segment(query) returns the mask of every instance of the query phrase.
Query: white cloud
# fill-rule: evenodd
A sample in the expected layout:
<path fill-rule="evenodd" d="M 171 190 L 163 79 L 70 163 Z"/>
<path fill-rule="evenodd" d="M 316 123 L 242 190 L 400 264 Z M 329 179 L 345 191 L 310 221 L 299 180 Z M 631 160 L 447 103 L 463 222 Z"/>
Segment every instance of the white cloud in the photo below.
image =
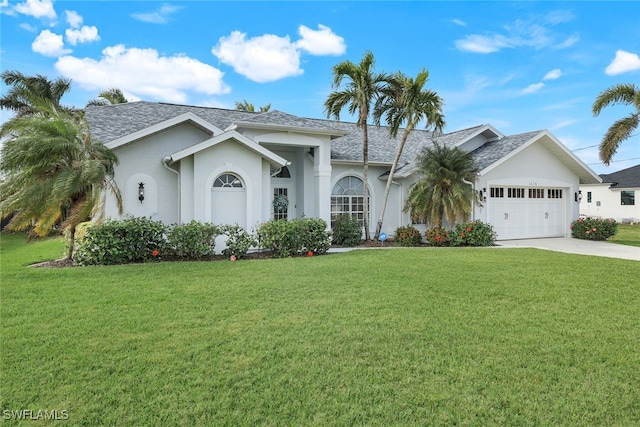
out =
<path fill-rule="evenodd" d="M 21 28 L 26 31 L 34 33 L 37 32 L 38 29 L 34 26 L 27 23 L 22 23 L 18 26 Z"/>
<path fill-rule="evenodd" d="M 57 17 L 56 13 L 54 9 L 52 0 L 27 0 L 26 2 L 17 4 L 14 9 L 19 13 L 37 18 L 45 18 L 54 19 Z"/>
<path fill-rule="evenodd" d="M 57 57 L 71 53 L 72 51 L 64 48 L 63 37 L 48 30 L 43 30 L 36 38 L 32 44 L 32 50 L 45 56 Z"/>
<path fill-rule="evenodd" d="M 79 29 L 67 29 L 65 33 L 67 41 L 73 45 L 100 40 L 100 37 L 98 33 L 97 27 L 93 26 L 83 26 Z"/>
<path fill-rule="evenodd" d="M 553 11 L 546 14 L 543 18 L 544 21 L 548 23 L 553 25 L 557 25 L 563 23 L 572 21 L 574 19 L 574 15 L 570 11 L 564 10 L 556 10 L 558 11 Z"/>
<path fill-rule="evenodd" d="M 555 80 L 562 76 L 562 71 L 559 69 L 554 69 L 545 74 L 543 80 Z"/>
<path fill-rule="evenodd" d="M 558 11 L 541 16 L 533 16 L 527 19 L 518 19 L 504 26 L 504 31 L 488 33 L 483 35 L 477 34 L 471 34 L 462 39 L 456 40 L 455 45 L 459 50 L 483 54 L 496 52 L 504 48 L 531 47 L 537 50 L 552 46 L 563 36 L 553 31 L 551 27 L 570 21 L 573 17 L 570 12 Z M 554 48 L 565 48 L 574 44 L 580 39 L 575 35 L 557 44 Z"/>
<path fill-rule="evenodd" d="M 54 67 L 64 76 L 72 79 L 86 90 L 103 90 L 114 86 L 135 97 L 144 97 L 167 102 L 188 103 L 188 90 L 211 95 L 227 94 L 231 89 L 223 82 L 223 73 L 218 69 L 194 59 L 182 55 L 170 56 L 160 56 L 155 49 L 126 48 L 123 44 L 104 48 L 101 60 L 68 56 L 60 57 Z"/>
<path fill-rule="evenodd" d="M 605 68 L 605 73 L 611 76 L 621 74 L 639 69 L 640 69 L 640 57 L 636 54 L 628 52 L 621 50 L 617 50 L 614 60 Z"/>
<path fill-rule="evenodd" d="M 331 28 L 318 24 L 319 30 L 315 31 L 303 25 L 300 26 L 298 32 L 302 39 L 295 42 L 297 47 L 314 55 L 343 55 L 346 51 L 346 46 L 344 42 L 344 38 L 339 36 L 332 32 Z"/>
<path fill-rule="evenodd" d="M 234 71 L 256 82 L 260 83 L 273 81 L 288 77 L 301 75 L 305 72 L 300 66 L 300 59 L 302 51 L 314 55 L 342 55 L 346 50 L 346 45 L 343 38 L 335 34 L 329 27 L 318 23 L 318 30 L 313 30 L 303 25 L 299 27 L 298 32 L 301 38 L 293 43 L 288 35 L 283 37 L 271 34 L 248 38 L 246 33 L 234 30 L 229 36 L 221 37 L 216 45 L 212 47 L 211 53 L 223 63 L 232 67 Z"/>
<path fill-rule="evenodd" d="M 269 82 L 287 77 L 300 75 L 304 73 L 300 66 L 300 52 L 288 37 L 280 37 L 269 34 L 247 39 L 246 34 L 234 30 L 228 37 L 221 37 L 217 45 L 213 47 L 211 52 L 223 63 L 232 66 L 235 71 L 256 82 Z"/>
<path fill-rule="evenodd" d="M 576 44 L 580 39 L 580 38 L 578 34 L 574 34 L 565 40 L 555 46 L 554 47 L 554 48 L 559 50 L 568 48 Z"/>
<path fill-rule="evenodd" d="M 77 12 L 73 11 L 65 10 L 66 19 L 68 24 L 73 28 L 80 28 L 83 22 L 83 18 Z"/>
<path fill-rule="evenodd" d="M 535 83 L 528 86 L 524 89 L 522 90 L 522 94 L 529 94 L 534 93 L 538 91 L 543 87 L 546 85 L 540 81 L 539 83 Z"/>
<path fill-rule="evenodd" d="M 463 27 L 466 27 L 467 25 L 467 23 L 466 22 L 456 18 L 457 19 L 453 19 L 449 22 L 451 22 L 456 25 Z"/>
<path fill-rule="evenodd" d="M 478 35 L 471 35 L 454 43 L 459 50 L 477 53 L 492 53 L 501 50 L 502 48 L 513 47 L 506 37 L 499 35 L 486 36 Z"/>
<path fill-rule="evenodd" d="M 571 126 L 575 124 L 580 123 L 580 120 L 572 119 L 568 119 L 561 121 L 551 126 L 551 130 L 556 130 L 561 129 L 565 127 Z"/>
<path fill-rule="evenodd" d="M 145 22 L 159 24 L 163 24 L 169 22 L 169 16 L 174 13 L 181 9 L 181 7 L 171 5 L 165 3 L 157 10 L 152 12 L 144 13 L 138 13 L 130 15 L 135 19 Z"/>

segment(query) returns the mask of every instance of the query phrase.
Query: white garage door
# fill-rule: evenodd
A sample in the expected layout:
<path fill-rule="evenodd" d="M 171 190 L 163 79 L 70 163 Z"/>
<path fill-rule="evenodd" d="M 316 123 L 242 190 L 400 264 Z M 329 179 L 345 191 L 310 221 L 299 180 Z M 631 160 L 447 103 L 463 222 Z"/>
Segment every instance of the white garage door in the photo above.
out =
<path fill-rule="evenodd" d="M 555 188 L 494 186 L 490 187 L 487 202 L 488 222 L 492 224 L 498 235 L 498 240 L 529 238 L 554 237 L 560 237 L 565 235 L 567 226 L 566 217 L 567 190 L 560 188 Z"/>

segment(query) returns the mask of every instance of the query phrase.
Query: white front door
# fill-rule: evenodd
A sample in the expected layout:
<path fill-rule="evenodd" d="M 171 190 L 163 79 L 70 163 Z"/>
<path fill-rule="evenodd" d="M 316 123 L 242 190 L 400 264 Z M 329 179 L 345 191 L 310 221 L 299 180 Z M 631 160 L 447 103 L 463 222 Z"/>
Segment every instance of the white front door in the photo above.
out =
<path fill-rule="evenodd" d="M 293 186 L 290 184 L 281 184 L 277 183 L 272 185 L 272 192 L 271 207 L 272 219 L 282 219 L 287 220 L 295 217 L 295 208 Z"/>

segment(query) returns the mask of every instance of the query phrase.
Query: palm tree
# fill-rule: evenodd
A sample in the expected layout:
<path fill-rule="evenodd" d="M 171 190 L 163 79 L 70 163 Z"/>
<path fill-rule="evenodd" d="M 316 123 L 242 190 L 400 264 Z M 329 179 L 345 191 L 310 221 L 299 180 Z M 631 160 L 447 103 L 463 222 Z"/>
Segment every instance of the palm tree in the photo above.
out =
<path fill-rule="evenodd" d="M 471 204 L 475 193 L 469 183 L 475 180 L 477 170 L 470 153 L 465 152 L 456 147 L 451 148 L 435 143 L 432 147 L 425 147 L 418 157 L 418 171 L 419 179 L 410 187 L 407 201 L 405 207 L 405 211 L 409 211 L 413 221 L 419 221 L 441 227 L 444 218 L 451 225 L 455 224 L 458 219 L 465 221 L 471 212 Z"/>
<path fill-rule="evenodd" d="M 235 102 L 235 109 L 240 111 L 255 112 L 255 108 L 254 104 L 251 103 L 246 100 L 241 101 L 243 102 Z M 269 111 L 271 107 L 271 104 L 268 104 L 259 108 L 261 113 Z"/>
<path fill-rule="evenodd" d="M 631 105 L 636 109 L 627 116 L 613 123 L 604 136 L 599 148 L 599 156 L 602 162 L 608 166 L 623 141 L 629 138 L 640 122 L 640 88 L 632 84 L 618 84 L 607 89 L 599 94 L 593 104 L 592 109 L 594 116 L 598 115 L 604 107 L 617 104 Z"/>
<path fill-rule="evenodd" d="M 113 179 L 117 158 L 106 146 L 92 139 L 85 120 L 67 112 L 60 111 L 48 100 L 42 99 L 35 104 L 39 112 L 6 123 L 1 136 L 6 136 L 1 152 L 0 173 L 4 174 L 5 179 L 0 185 L 0 210 L 2 218 L 13 216 L 7 227 L 10 230 L 24 230 L 33 227 L 33 232 L 40 237 L 46 236 L 58 224 L 69 232 L 71 239 L 67 258 L 72 259 L 76 226 L 94 215 L 99 218 L 103 207 L 102 199 L 107 190 L 114 194 L 118 208 L 122 211 L 122 201 L 120 193 Z"/>
<path fill-rule="evenodd" d="M 357 115 L 357 126 L 363 130 L 363 178 L 364 188 L 363 201 L 365 239 L 370 241 L 369 216 L 368 173 L 368 119 L 372 102 L 376 101 L 382 92 L 383 86 L 388 78 L 385 73 L 374 73 L 374 58 L 372 53 L 367 51 L 358 65 L 348 60 L 336 64 L 333 68 L 333 79 L 332 88 L 336 90 L 330 94 L 324 104 L 325 111 L 328 118 L 333 117 L 338 120 L 343 107 L 348 106 L 348 112 L 352 115 Z M 349 79 L 343 90 L 338 90 L 344 78 Z"/>
<path fill-rule="evenodd" d="M 10 110 L 16 112 L 16 117 L 21 117 L 33 114 L 39 111 L 35 104 L 37 99 L 45 99 L 52 103 L 56 108 L 68 111 L 78 111 L 70 107 L 65 107 L 60 104 L 62 96 L 68 92 L 71 88 L 71 80 L 62 78 L 51 81 L 44 76 L 40 75 L 36 75 L 35 77 L 27 76 L 17 71 L 12 71 L 6 70 L 0 76 L 4 84 L 11 87 L 6 94 L 0 98 L 0 108 Z"/>
<path fill-rule="evenodd" d="M 405 123 L 401 139 L 391 168 L 388 176 L 379 217 L 374 237 L 377 239 L 381 231 L 385 212 L 392 181 L 406 142 L 411 132 L 424 120 L 426 129 L 432 128 L 437 132 L 441 133 L 445 125 L 444 116 L 442 111 L 443 102 L 436 92 L 424 89 L 424 86 L 428 80 L 428 71 L 423 69 L 414 79 L 399 72 L 394 75 L 384 89 L 383 94 L 376 106 L 374 117 L 376 124 L 380 123 L 381 117 L 385 116 L 389 129 L 391 137 L 396 138 L 401 125 Z"/>
<path fill-rule="evenodd" d="M 88 102 L 87 106 L 101 106 L 118 104 L 127 103 L 128 101 L 120 89 L 116 88 L 112 88 L 107 90 L 101 91 L 98 96 L 99 99 L 95 99 Z"/>

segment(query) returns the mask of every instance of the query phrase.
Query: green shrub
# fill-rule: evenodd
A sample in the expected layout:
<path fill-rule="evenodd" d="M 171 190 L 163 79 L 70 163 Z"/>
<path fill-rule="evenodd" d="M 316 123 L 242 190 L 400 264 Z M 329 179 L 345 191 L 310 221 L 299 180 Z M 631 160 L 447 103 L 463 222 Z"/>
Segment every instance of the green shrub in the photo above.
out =
<path fill-rule="evenodd" d="M 398 227 L 395 231 L 394 238 L 394 243 L 398 246 L 411 247 L 415 246 L 419 246 L 422 242 L 422 238 L 420 232 L 414 227 L 410 225 L 406 226 L 402 226 Z"/>
<path fill-rule="evenodd" d="M 617 222 L 613 219 L 601 219 L 588 217 L 586 218 L 580 218 L 572 223 L 570 227 L 572 231 L 572 236 L 580 239 L 597 240 L 605 240 L 615 235 L 617 231 Z"/>
<path fill-rule="evenodd" d="M 295 231 L 299 237 L 300 240 L 298 250 L 300 253 L 305 253 L 310 251 L 316 254 L 323 254 L 327 252 L 331 245 L 331 232 L 327 230 L 327 222 L 318 218 L 300 218 L 292 221 Z"/>
<path fill-rule="evenodd" d="M 442 227 L 433 227 L 425 230 L 425 237 L 428 243 L 433 246 L 448 246 L 450 242 L 450 236 L 448 231 Z"/>
<path fill-rule="evenodd" d="M 160 259 L 162 255 L 166 253 L 166 236 L 168 229 L 162 222 L 152 220 L 148 218 L 141 217 L 122 220 L 110 220 L 98 225 L 89 227 L 74 257 L 75 262 L 82 265 L 107 265 L 143 262 Z"/>
<path fill-rule="evenodd" d="M 459 224 L 450 233 L 450 242 L 451 246 L 492 246 L 495 242 L 496 238 L 496 234 L 491 225 L 484 223 L 479 220 L 478 220 L 467 223 Z"/>
<path fill-rule="evenodd" d="M 362 225 L 357 218 L 347 214 L 343 214 L 333 221 L 332 230 L 332 242 L 334 245 L 347 246 L 347 247 L 359 245 L 363 241 L 362 236 Z"/>
<path fill-rule="evenodd" d="M 257 244 L 254 234 L 247 231 L 238 225 L 225 225 L 220 228 L 221 234 L 227 236 L 226 244 L 226 248 L 221 252 L 228 257 L 234 256 L 238 258 L 245 256 L 251 247 Z"/>
<path fill-rule="evenodd" d="M 218 227 L 210 223 L 203 223 L 193 220 L 187 224 L 173 225 L 170 229 L 167 235 L 167 248 L 170 254 L 180 258 L 198 260 L 214 254 L 215 238 L 221 233 Z"/>
<path fill-rule="evenodd" d="M 258 232 L 258 238 L 260 246 L 272 252 L 275 257 L 286 257 L 306 253 L 310 251 L 314 253 L 321 254 L 326 253 L 330 246 L 331 240 L 331 233 L 326 230 L 327 225 L 324 220 L 312 218 L 297 218 L 289 221 L 285 220 L 272 220 L 261 225 Z"/>
<path fill-rule="evenodd" d="M 291 228 L 287 220 L 279 219 L 281 220 L 271 220 L 261 225 L 258 231 L 258 240 L 260 247 L 261 247 L 272 252 L 275 257 L 285 257 L 293 255 L 291 248 L 295 245 L 294 241 L 296 238 L 295 234 L 291 232 Z"/>

